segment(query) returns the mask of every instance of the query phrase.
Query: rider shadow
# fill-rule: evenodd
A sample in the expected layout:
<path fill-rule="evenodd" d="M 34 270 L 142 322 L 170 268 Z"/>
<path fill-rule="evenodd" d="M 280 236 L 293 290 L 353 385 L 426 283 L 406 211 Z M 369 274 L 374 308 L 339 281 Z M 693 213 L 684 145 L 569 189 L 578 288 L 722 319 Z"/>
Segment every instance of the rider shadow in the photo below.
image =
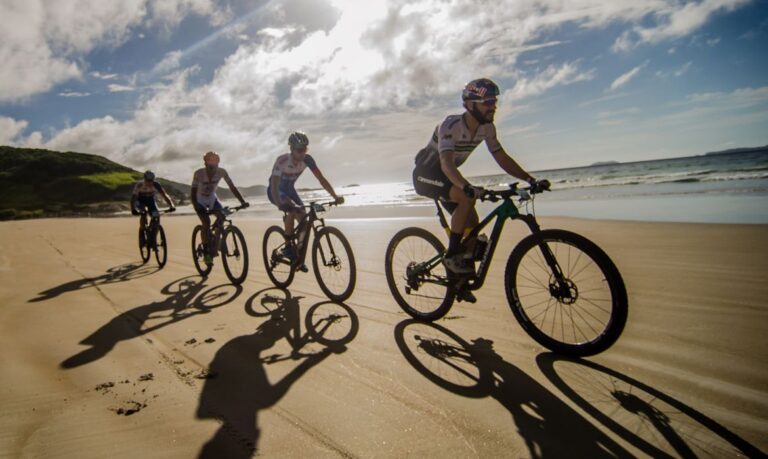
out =
<path fill-rule="evenodd" d="M 82 278 L 71 281 L 38 293 L 38 296 L 27 302 L 36 302 L 45 301 L 56 297 L 64 293 L 101 285 L 128 281 L 142 277 L 147 276 L 159 271 L 160 267 L 152 266 L 136 262 L 137 263 L 129 263 L 109 268 L 106 273 L 96 277 L 88 278 Z"/>
<path fill-rule="evenodd" d="M 165 286 L 160 292 L 169 296 L 164 300 L 146 304 L 121 313 L 79 343 L 90 347 L 64 360 L 59 366 L 65 369 L 74 368 L 94 361 L 104 356 L 115 347 L 118 342 L 135 338 L 196 315 L 208 313 L 211 309 L 225 305 L 236 299 L 242 291 L 242 287 L 227 284 L 213 287 L 203 291 L 206 285 L 203 279 L 196 276 L 189 276 L 177 280 Z"/>
<path fill-rule="evenodd" d="M 287 290 L 265 289 L 250 297 L 245 306 L 248 315 L 266 318 L 253 333 L 234 338 L 221 347 L 209 365 L 209 373 L 216 376 L 206 380 L 200 398 L 197 414 L 198 419 L 215 418 L 222 423 L 217 432 L 202 448 L 199 456 L 203 458 L 250 458 L 257 450 L 260 431 L 258 424 L 258 413 L 277 404 L 300 377 L 331 354 L 345 352 L 347 344 L 353 340 L 359 328 L 357 316 L 350 307 L 342 303 L 322 302 L 311 306 L 305 315 L 306 333 L 301 333 L 301 297 L 292 297 Z M 299 362 L 288 373 L 276 382 L 270 381 L 266 366 L 288 360 Z M 291 345 L 288 353 L 267 353 L 284 339 Z M 310 344 L 321 345 L 318 349 Z"/>
<path fill-rule="evenodd" d="M 493 348 L 493 342 L 483 338 L 478 338 L 469 343 L 445 327 L 409 319 L 398 324 L 395 329 L 395 339 L 406 360 L 425 377 L 442 388 L 462 396 L 474 398 L 492 397 L 509 411 L 520 435 L 525 442 L 531 457 L 537 458 L 556 457 L 627 457 L 632 456 L 613 440 L 595 427 L 539 383 L 515 366 L 505 361 Z"/>
<path fill-rule="evenodd" d="M 717 422 L 695 409 L 660 391 L 617 371 L 590 361 L 560 356 L 550 352 L 537 355 L 536 361 L 543 374 L 569 399 L 600 423 L 651 457 L 696 457 L 703 456 L 726 457 L 766 457 L 766 453 Z M 554 369 L 557 363 L 561 370 Z"/>

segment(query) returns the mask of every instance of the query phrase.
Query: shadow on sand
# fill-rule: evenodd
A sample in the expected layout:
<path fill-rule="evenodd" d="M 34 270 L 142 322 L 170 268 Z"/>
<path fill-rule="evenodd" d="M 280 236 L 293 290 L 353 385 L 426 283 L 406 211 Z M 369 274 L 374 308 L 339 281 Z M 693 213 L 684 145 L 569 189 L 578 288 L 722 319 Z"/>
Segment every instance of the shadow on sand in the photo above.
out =
<path fill-rule="evenodd" d="M 39 293 L 37 297 L 29 300 L 29 302 L 39 302 L 48 300 L 56 297 L 64 293 L 97 286 L 114 283 L 127 281 L 150 275 L 159 271 L 160 267 L 146 265 L 139 262 L 116 266 L 108 269 L 106 273 L 96 277 L 86 278 L 85 277 L 71 281 L 49 289 Z"/>
<path fill-rule="evenodd" d="M 566 396 L 597 421 L 651 457 L 766 457 L 766 454 L 722 425 L 693 408 L 660 391 L 615 370 L 590 361 L 565 357 L 550 353 L 544 353 L 537 356 L 537 363 L 543 374 Z"/>
<path fill-rule="evenodd" d="M 272 288 L 260 291 L 247 300 L 245 308 L 249 315 L 264 319 L 254 333 L 236 337 L 221 347 L 210 364 L 209 371 L 215 378 L 207 379 L 201 394 L 197 415 L 201 419 L 217 419 L 222 423 L 217 432 L 200 450 L 201 458 L 250 458 L 257 449 L 261 429 L 258 425 L 258 411 L 274 406 L 300 377 L 331 354 L 344 352 L 347 344 L 355 338 L 359 324 L 356 314 L 345 304 L 326 301 L 312 305 L 307 311 L 304 320 L 306 332 L 301 331 L 301 297 L 294 297 L 286 290 Z M 298 362 L 277 382 L 270 381 L 266 365 L 289 361 Z M 284 338 L 291 347 L 287 353 L 267 353 Z"/>
<path fill-rule="evenodd" d="M 518 432 L 525 442 L 531 458 L 561 457 L 630 457 L 631 454 L 581 416 L 539 383 L 515 366 L 507 362 L 493 350 L 493 341 L 482 338 L 473 339 L 471 344 L 450 330 L 442 326 L 409 319 L 398 324 L 395 329 L 395 339 L 406 360 L 425 377 L 440 387 L 462 396 L 475 398 L 492 397 L 505 407 L 510 413 Z"/>
<path fill-rule="evenodd" d="M 242 291 L 242 287 L 225 284 L 204 290 L 205 286 L 201 277 L 189 276 L 177 280 L 165 286 L 161 291 L 168 298 L 131 309 L 117 316 L 80 342 L 90 347 L 64 360 L 59 366 L 68 369 L 90 363 L 106 355 L 118 342 L 135 338 L 196 315 L 208 313 L 211 309 L 225 305 L 236 299 Z"/>

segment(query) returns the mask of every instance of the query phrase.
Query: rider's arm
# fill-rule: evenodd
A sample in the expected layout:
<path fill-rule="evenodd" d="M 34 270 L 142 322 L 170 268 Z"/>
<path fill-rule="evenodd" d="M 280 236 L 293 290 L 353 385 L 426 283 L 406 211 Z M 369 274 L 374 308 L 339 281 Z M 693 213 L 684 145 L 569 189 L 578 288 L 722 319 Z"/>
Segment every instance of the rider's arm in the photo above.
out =
<path fill-rule="evenodd" d="M 174 208 L 174 205 L 172 200 L 160 183 L 155 181 L 153 185 L 158 192 L 160 192 L 166 202 L 170 208 Z"/>
<path fill-rule="evenodd" d="M 338 197 L 330 183 L 327 180 L 319 169 L 316 168 L 311 170 L 321 185 L 334 199 L 338 199 Z"/>
<path fill-rule="evenodd" d="M 501 148 L 493 153 L 493 157 L 502 169 L 509 174 L 515 177 L 517 177 L 530 183 L 536 180 L 527 172 Z"/>
<path fill-rule="evenodd" d="M 132 194 L 130 202 L 130 208 L 133 209 L 135 208 L 136 200 L 137 196 L 136 194 Z"/>
<path fill-rule="evenodd" d="M 196 210 L 198 206 L 196 198 L 197 195 L 198 187 L 194 185 L 191 187 L 190 198 L 193 207 Z"/>
<path fill-rule="evenodd" d="M 223 177 L 228 186 L 231 191 L 240 202 L 243 206 L 246 203 L 244 199 L 239 191 L 231 179 L 228 174 L 224 174 Z"/>
<path fill-rule="evenodd" d="M 443 172 L 453 185 L 461 189 L 470 184 L 461 174 L 455 164 L 454 157 L 455 153 L 452 151 L 444 151 L 439 154 L 441 168 Z"/>

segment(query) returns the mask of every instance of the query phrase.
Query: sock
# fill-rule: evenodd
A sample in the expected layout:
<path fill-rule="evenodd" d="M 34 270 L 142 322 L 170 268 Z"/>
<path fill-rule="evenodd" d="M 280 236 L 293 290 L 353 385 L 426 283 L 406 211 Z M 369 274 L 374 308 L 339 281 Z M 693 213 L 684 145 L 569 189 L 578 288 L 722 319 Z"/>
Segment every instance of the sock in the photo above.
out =
<path fill-rule="evenodd" d="M 448 248 L 446 252 L 446 256 L 450 257 L 460 252 L 461 250 L 461 243 L 462 235 L 459 233 L 455 233 L 451 232 L 449 238 L 449 244 Z"/>

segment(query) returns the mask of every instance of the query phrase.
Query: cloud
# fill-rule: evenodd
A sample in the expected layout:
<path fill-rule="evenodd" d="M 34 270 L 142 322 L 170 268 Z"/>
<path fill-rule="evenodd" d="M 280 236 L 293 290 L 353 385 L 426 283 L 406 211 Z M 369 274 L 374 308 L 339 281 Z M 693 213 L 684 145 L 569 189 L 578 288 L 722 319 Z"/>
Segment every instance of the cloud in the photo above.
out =
<path fill-rule="evenodd" d="M 648 12 L 650 17 L 657 25 L 649 27 L 637 26 L 625 31 L 616 39 L 612 48 L 613 52 L 626 52 L 641 44 L 656 44 L 666 40 L 687 36 L 700 28 L 714 15 L 721 12 L 729 12 L 748 4 L 751 0 L 703 0 L 695 2 L 684 2 L 662 1 Z M 639 2 L 649 6 L 649 2 Z M 717 43 L 716 41 L 709 46 L 712 46 Z"/>
<path fill-rule="evenodd" d="M 140 96 L 132 116 L 119 121 L 109 116 L 85 121 L 57 132 L 45 143 L 50 148 L 100 153 L 132 166 L 173 171 L 168 175 L 186 182 L 189 169 L 199 166 L 201 153 L 212 148 L 220 152 L 232 174 L 249 183 L 266 181 L 264 171 L 285 147 L 285 139 L 292 128 L 307 130 L 321 165 L 334 160 L 326 175 L 364 178 L 401 176 L 403 167 L 394 158 L 410 161 L 417 150 L 425 145 L 436 123 L 450 110 L 460 111 L 459 90 L 468 80 L 485 75 L 496 79 L 503 87 L 501 110 L 506 110 L 505 100 L 532 99 L 556 88 L 594 79 L 596 71 L 577 60 L 539 60 L 550 64 L 532 69 L 517 64 L 525 53 L 555 51 L 566 43 L 551 37 L 566 26 L 594 29 L 616 24 L 626 29 L 624 48 L 628 51 L 645 39 L 642 30 L 670 28 L 668 38 L 693 31 L 704 22 L 687 21 L 688 27 L 671 25 L 684 22 L 677 15 L 689 5 L 675 0 L 572 0 L 568 2 L 536 0 L 485 2 L 479 7 L 472 1 L 329 0 L 331 8 L 324 2 L 306 2 L 303 20 L 290 12 L 289 2 L 267 2 L 250 19 L 218 30 L 232 36 L 235 49 L 202 84 L 198 67 L 182 67 L 193 61 L 181 51 L 170 52 L 154 67 L 158 73 L 173 72 Z M 149 24 L 161 21 L 173 25 L 179 9 L 161 8 L 137 1 L 145 16 L 120 23 Z M 133 26 L 121 26 L 111 33 L 101 32 L 96 43 L 119 43 Z M 744 2 L 703 0 L 695 5 L 711 5 L 705 18 Z M 636 76 L 645 63 L 613 81 L 612 90 L 616 90 Z M 209 52 L 212 41 L 205 39 L 189 49 Z M 312 26 L 307 17 L 333 17 L 321 26 Z M 112 85 L 109 89 L 142 89 L 141 85 Z M 186 13 L 203 14 L 193 7 L 203 3 L 189 2 Z M 78 62 L 65 52 L 55 51 L 66 62 Z M 529 123 L 524 133 L 535 133 L 537 126 Z M 370 157 L 387 158 L 372 165 Z M 239 41 L 241 34 L 253 39 Z"/>
<path fill-rule="evenodd" d="M 614 80 L 611 84 L 609 90 L 612 91 L 617 89 L 625 85 L 636 76 L 638 75 L 640 71 L 648 62 L 646 62 L 638 66 L 623 74 Z"/>
<path fill-rule="evenodd" d="M 132 86 L 127 85 L 115 84 L 109 84 L 108 87 L 109 92 L 113 93 L 118 92 L 123 92 L 134 91 L 136 88 Z"/>
<path fill-rule="evenodd" d="M 13 144 L 18 135 L 28 126 L 28 122 L 23 120 L 21 122 L 9 117 L 0 116 L 0 145 L 4 145 Z"/>
<path fill-rule="evenodd" d="M 79 92 L 66 90 L 57 94 L 61 97 L 71 98 L 78 97 L 86 97 L 90 95 L 90 93 L 86 92 Z"/>
<path fill-rule="evenodd" d="M 90 52 L 98 48 L 113 48 L 125 42 L 135 27 L 142 25 L 160 27 L 175 27 L 186 15 L 193 14 L 208 16 L 215 24 L 223 18 L 223 13 L 216 8 L 212 0 L 167 0 L 151 2 L 147 0 L 126 0 L 117 2 L 97 0 L 26 0 L 0 3 L 0 63 L 0 102 L 19 102 L 36 94 L 44 93 L 63 81 L 83 77 L 82 59 Z"/>

